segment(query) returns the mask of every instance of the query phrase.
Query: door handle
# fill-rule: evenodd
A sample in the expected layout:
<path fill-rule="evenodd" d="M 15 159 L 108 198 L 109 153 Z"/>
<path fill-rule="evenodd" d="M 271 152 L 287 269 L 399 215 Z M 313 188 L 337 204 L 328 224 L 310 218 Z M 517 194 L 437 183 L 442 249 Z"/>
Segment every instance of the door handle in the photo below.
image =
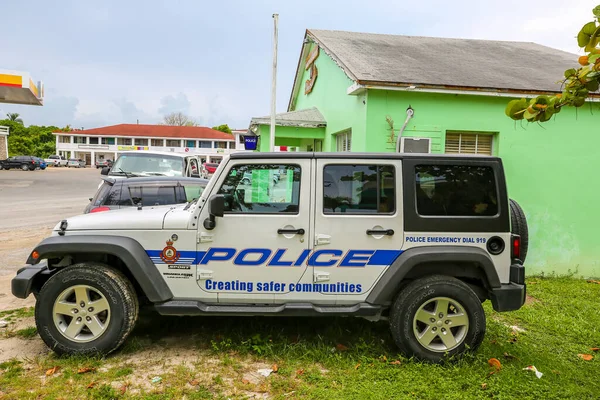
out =
<path fill-rule="evenodd" d="M 300 229 L 278 229 L 277 232 L 279 234 L 296 234 L 303 235 L 305 234 L 305 230 L 302 228 L 298 228 Z"/>
<path fill-rule="evenodd" d="M 394 231 L 393 229 L 381 230 L 374 230 L 368 229 L 366 232 L 367 235 L 382 235 L 393 236 L 395 232 Z"/>

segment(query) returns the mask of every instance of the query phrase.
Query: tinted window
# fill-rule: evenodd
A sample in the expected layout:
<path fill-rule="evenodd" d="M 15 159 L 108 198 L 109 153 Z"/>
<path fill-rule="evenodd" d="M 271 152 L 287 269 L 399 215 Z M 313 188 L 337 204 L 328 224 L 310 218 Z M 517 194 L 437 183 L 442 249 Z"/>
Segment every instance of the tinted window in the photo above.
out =
<path fill-rule="evenodd" d="M 498 201 L 494 172 L 491 167 L 473 166 L 462 165 L 458 166 L 448 165 L 421 165 L 416 167 L 416 186 L 417 212 L 422 215 L 474 216 L 495 216 L 498 212 Z"/>
<path fill-rule="evenodd" d="M 323 178 L 323 195 L 324 213 L 329 214 L 349 213 L 356 214 L 382 214 L 395 213 L 395 170 L 393 166 L 385 165 L 330 165 L 324 167 Z"/>
<path fill-rule="evenodd" d="M 225 211 L 232 213 L 298 213 L 300 188 L 301 168 L 296 165 L 260 164 L 262 165 L 237 165 L 231 168 L 218 193 L 224 195 L 226 202 Z"/>
<path fill-rule="evenodd" d="M 168 186 L 158 186 L 152 185 L 150 186 L 145 186 L 129 187 L 130 204 L 136 205 L 141 202 L 143 206 L 168 205 L 177 203 L 175 186 L 172 185 Z"/>
<path fill-rule="evenodd" d="M 94 207 L 105 205 L 107 205 L 105 199 L 106 201 L 107 196 L 113 187 L 111 184 L 104 182 L 100 188 L 98 190 L 91 202 Z"/>

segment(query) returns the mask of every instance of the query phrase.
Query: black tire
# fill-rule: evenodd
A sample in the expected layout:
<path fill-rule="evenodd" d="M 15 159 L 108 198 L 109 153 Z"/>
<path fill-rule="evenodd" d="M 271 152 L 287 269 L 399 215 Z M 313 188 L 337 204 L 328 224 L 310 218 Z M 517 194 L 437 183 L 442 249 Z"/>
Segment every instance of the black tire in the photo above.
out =
<path fill-rule="evenodd" d="M 526 217 L 523 210 L 515 200 L 509 199 L 510 206 L 511 218 L 511 232 L 520 236 L 521 240 L 521 254 L 520 259 L 524 264 L 526 257 L 528 250 L 528 226 Z"/>
<path fill-rule="evenodd" d="M 132 330 L 137 320 L 139 309 L 138 299 L 132 284 L 121 272 L 99 263 L 81 263 L 66 268 L 53 275 L 43 286 L 38 295 L 35 311 L 35 319 L 38 332 L 47 346 L 58 354 L 103 355 L 109 354 L 122 345 Z M 81 342 L 67 338 L 57 327 L 54 317 L 54 304 L 58 297 L 70 288 L 78 285 L 84 285 L 91 288 L 101 294 L 107 301 L 109 308 L 109 320 L 104 331 L 91 341 Z M 74 315 L 87 315 L 82 312 Z M 87 329 L 87 324 L 81 332 Z"/>
<path fill-rule="evenodd" d="M 401 351 L 409 357 L 414 357 L 420 360 L 436 363 L 440 363 L 452 357 L 459 358 L 467 352 L 475 351 L 479 347 L 483 340 L 486 328 L 486 320 L 484 311 L 479 298 L 466 284 L 456 278 L 440 275 L 434 275 L 423 278 L 417 279 L 404 287 L 394 301 L 390 310 L 390 327 L 393 339 Z M 452 337 L 455 337 L 453 331 L 461 335 L 460 341 L 456 340 L 456 346 L 448 350 L 437 349 L 433 350 L 421 344 L 414 331 L 415 326 L 420 330 L 423 323 L 415 321 L 415 315 L 424 305 L 435 304 L 435 299 L 448 298 L 463 308 L 463 313 L 468 319 L 468 326 L 460 327 L 451 327 Z M 429 346 L 444 346 L 440 334 L 450 325 L 440 325 L 432 321 L 434 328 L 422 328 L 425 329 L 438 330 Z M 450 318 L 446 315 L 440 321 Z M 433 319 L 437 319 L 436 315 L 432 314 Z M 452 314 L 452 318 L 460 315 Z"/>

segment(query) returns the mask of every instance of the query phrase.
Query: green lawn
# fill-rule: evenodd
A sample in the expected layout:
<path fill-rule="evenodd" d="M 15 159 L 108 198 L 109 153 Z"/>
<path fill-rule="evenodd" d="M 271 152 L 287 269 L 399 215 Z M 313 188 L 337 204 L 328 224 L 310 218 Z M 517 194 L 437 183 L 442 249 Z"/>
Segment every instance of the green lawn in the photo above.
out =
<path fill-rule="evenodd" d="M 436 399 L 492 398 L 507 399 L 600 399 L 600 353 L 589 348 L 600 347 L 600 284 L 567 278 L 550 278 L 534 277 L 528 279 L 528 292 L 532 297 L 520 311 L 498 314 L 486 302 L 487 332 L 483 345 L 475 354 L 445 365 L 430 365 L 409 360 L 399 355 L 393 344 L 385 322 L 375 323 L 353 318 L 168 318 L 146 315 L 121 351 L 105 359 L 58 358 L 52 355 L 33 360 L 0 363 L 0 399 L 65 398 L 137 398 L 158 399 L 185 398 L 189 399 L 240 398 L 263 395 L 270 398 L 377 399 L 403 398 Z M 188 351 L 191 364 L 184 366 L 170 365 L 157 369 L 152 357 L 157 351 L 168 352 L 172 349 L 175 356 L 185 358 Z M 278 371 L 267 378 L 246 379 L 249 373 L 277 363 Z M 25 343 L 40 339 L 26 328 L 10 338 L 18 337 Z M 535 365 L 544 375 L 540 380 L 530 371 L 522 371 L 527 365 Z M 497 357 L 503 367 L 495 374 L 487 361 Z M 145 368 L 150 372 L 141 375 L 145 385 L 140 386 L 137 370 Z M 61 367 L 56 374 L 46 377 L 45 372 L 55 366 Z M 95 367 L 95 371 L 82 374 L 76 372 L 83 367 Z M 585 362 L 578 354 L 592 354 L 594 359 Z M 155 375 L 162 377 L 160 382 L 151 383 L 150 378 Z M 526 331 L 518 332 L 509 327 L 515 325 Z M 141 353 L 144 362 L 132 360 Z"/>

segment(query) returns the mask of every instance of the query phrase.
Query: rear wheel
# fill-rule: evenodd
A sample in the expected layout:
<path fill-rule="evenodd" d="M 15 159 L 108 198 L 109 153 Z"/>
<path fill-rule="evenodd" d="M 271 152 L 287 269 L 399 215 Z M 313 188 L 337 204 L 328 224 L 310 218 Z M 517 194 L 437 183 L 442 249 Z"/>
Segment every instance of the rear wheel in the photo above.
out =
<path fill-rule="evenodd" d="M 27 164 L 23 164 L 21 167 L 22 170 L 25 171 L 29 170 L 29 166 Z"/>
<path fill-rule="evenodd" d="M 46 344 L 58 354 L 107 354 L 118 348 L 127 338 L 134 326 L 138 315 L 138 300 L 131 282 L 121 273 L 103 264 L 83 263 L 69 267 L 58 272 L 45 283 L 40 292 L 36 303 L 35 318 L 38 331 Z"/>
<path fill-rule="evenodd" d="M 435 275 L 416 280 L 404 287 L 394 302 L 390 311 L 390 326 L 392 335 L 398 347 L 408 356 L 412 356 L 422 360 L 438 363 L 450 357 L 455 356 L 459 357 L 468 351 L 475 351 L 483 340 L 486 325 L 485 314 L 478 296 L 464 283 L 456 278 L 439 275 Z"/>

